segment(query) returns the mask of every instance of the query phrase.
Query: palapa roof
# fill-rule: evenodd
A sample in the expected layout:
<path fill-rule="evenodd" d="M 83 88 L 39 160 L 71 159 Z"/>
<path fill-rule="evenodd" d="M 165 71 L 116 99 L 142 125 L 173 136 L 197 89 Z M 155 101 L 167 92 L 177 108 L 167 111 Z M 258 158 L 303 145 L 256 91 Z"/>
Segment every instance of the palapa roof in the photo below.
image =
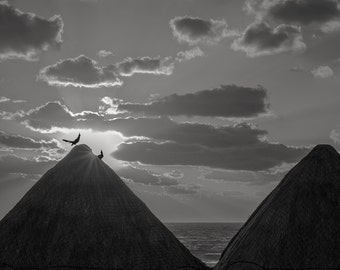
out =
<path fill-rule="evenodd" d="M 215 270 L 228 270 L 297 269 L 340 269 L 340 154 L 330 145 L 318 145 L 299 163 L 292 169 L 260 205 L 231 241 L 223 253 Z"/>
<path fill-rule="evenodd" d="M 33 186 L 19 202 L 0 222 L 0 269 L 97 269 L 146 270 L 207 269 L 204 265 L 189 252 L 175 237 L 151 212 L 145 204 L 131 191 L 114 171 L 94 154 L 87 145 L 78 145 L 73 148 L 68 155 L 43 175 L 41 179 Z"/>

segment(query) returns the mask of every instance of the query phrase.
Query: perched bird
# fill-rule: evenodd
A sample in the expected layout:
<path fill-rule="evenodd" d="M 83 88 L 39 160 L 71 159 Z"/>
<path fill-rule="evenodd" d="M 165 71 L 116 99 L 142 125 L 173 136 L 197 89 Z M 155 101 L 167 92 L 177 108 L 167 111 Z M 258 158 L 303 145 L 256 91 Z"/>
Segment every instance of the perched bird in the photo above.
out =
<path fill-rule="evenodd" d="M 104 156 L 102 150 L 101 150 L 99 155 L 97 157 L 101 160 Z"/>
<path fill-rule="evenodd" d="M 65 142 L 71 143 L 71 146 L 76 145 L 80 140 L 80 135 L 81 137 L 80 132 L 78 136 L 75 140 L 72 141 L 64 139 L 62 140 Z"/>

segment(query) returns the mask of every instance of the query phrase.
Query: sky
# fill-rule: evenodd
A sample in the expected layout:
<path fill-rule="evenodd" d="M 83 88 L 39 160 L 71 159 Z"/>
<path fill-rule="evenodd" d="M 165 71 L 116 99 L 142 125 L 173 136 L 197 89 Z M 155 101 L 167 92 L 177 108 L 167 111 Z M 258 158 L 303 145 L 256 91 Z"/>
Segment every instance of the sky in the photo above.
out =
<path fill-rule="evenodd" d="M 63 139 L 73 140 L 81 133 L 80 143 L 85 143 L 97 154 L 103 149 L 104 160 L 163 222 L 243 222 L 292 167 L 317 144 L 330 144 L 340 150 L 340 105 L 340 2 L 335 0 L 122 0 L 0 0 L 0 169 L 0 219 L 6 214 L 48 169 L 52 167 L 72 149 Z"/>

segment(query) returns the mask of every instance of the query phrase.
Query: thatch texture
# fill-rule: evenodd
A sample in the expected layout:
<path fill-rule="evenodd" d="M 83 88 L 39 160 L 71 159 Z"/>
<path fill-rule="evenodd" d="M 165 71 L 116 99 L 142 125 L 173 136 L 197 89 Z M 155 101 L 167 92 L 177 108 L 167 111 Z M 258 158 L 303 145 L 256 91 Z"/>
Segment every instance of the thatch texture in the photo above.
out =
<path fill-rule="evenodd" d="M 326 145 L 318 145 L 306 157 L 287 174 L 281 182 L 261 204 L 251 216 L 246 223 L 232 240 L 224 251 L 215 270 L 247 270 L 274 269 L 340 269 L 340 156 L 333 147 Z"/>
<path fill-rule="evenodd" d="M 113 170 L 92 153 L 91 149 L 85 145 L 74 146 L 72 151 L 53 168 L 48 171 L 7 215 L 0 221 L 0 269 L 22 268 L 27 269 L 96 269 L 145 270 L 206 269 L 206 267 L 187 250 L 163 224 L 156 218 L 142 201 L 136 197 Z"/>

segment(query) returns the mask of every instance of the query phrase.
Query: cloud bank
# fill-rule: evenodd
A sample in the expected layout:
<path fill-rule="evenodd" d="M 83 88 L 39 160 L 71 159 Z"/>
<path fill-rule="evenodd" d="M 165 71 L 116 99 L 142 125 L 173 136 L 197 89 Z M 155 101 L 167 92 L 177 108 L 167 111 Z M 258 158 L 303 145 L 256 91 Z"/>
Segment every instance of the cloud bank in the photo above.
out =
<path fill-rule="evenodd" d="M 255 117 L 268 112 L 268 105 L 266 101 L 267 97 L 267 91 L 261 87 L 254 88 L 237 86 L 235 85 L 223 85 L 223 86 L 209 90 L 200 91 L 193 93 L 180 95 L 175 94 L 156 99 L 150 103 L 140 104 L 142 103 L 119 103 L 117 110 L 120 111 L 127 111 L 133 113 L 139 113 L 149 115 L 154 115 L 158 116 L 162 115 L 177 116 L 181 115 L 192 116 L 223 117 L 229 118 L 238 117 L 246 118 L 251 117 Z"/>
<path fill-rule="evenodd" d="M 222 169 L 255 171 L 266 170 L 280 165 L 284 163 L 294 163 L 306 153 L 306 148 L 296 148 L 268 142 L 265 137 L 267 132 L 248 124 L 239 124 L 228 126 L 215 126 L 190 122 L 178 123 L 165 116 L 153 118 L 118 118 L 107 118 L 111 115 L 104 115 L 88 111 L 75 114 L 59 102 L 48 102 L 47 104 L 25 112 L 21 112 L 11 115 L 11 119 L 16 119 L 30 129 L 42 132 L 55 132 L 57 128 L 77 128 L 92 129 L 100 131 L 115 131 L 119 132 L 128 139 L 126 143 L 121 144 L 113 154 L 115 158 L 124 161 L 155 165 L 183 165 L 202 166 Z"/>
<path fill-rule="evenodd" d="M 182 144 L 174 142 L 167 142 L 159 143 L 143 141 L 120 144 L 117 150 L 112 154 L 114 158 L 125 161 L 132 162 L 139 162 L 143 164 L 158 165 L 180 165 L 203 166 L 213 168 L 232 170 L 259 171 L 267 170 L 274 167 L 282 165 L 284 163 L 294 163 L 298 161 L 306 154 L 307 150 L 302 148 L 289 147 L 282 144 L 275 144 L 259 141 L 258 143 L 249 145 L 224 148 L 214 148 L 191 144 Z"/>

